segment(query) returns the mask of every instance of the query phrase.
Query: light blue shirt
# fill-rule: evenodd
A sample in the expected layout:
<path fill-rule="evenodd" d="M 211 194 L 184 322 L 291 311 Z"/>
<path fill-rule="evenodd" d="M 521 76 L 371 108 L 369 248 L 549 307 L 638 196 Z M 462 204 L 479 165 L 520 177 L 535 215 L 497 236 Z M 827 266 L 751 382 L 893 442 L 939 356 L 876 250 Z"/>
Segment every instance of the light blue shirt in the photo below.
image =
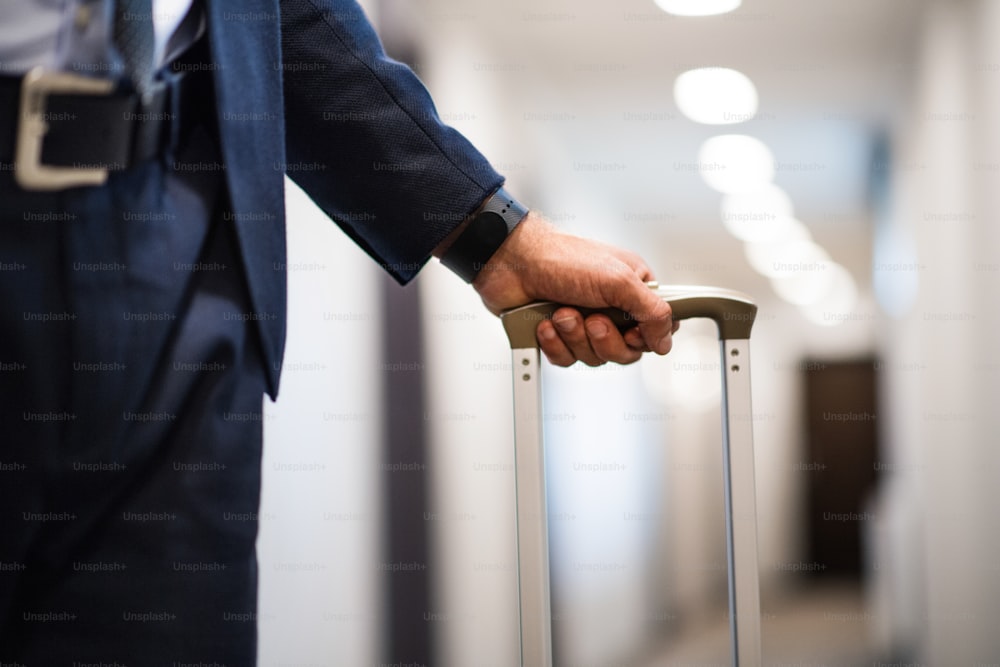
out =
<path fill-rule="evenodd" d="M 0 4 L 0 75 L 12 76 L 22 74 L 39 65 L 54 69 L 68 69 L 71 64 L 84 65 L 108 61 L 107 48 L 110 43 L 112 4 L 109 0 L 2 0 Z M 167 46 L 194 0 L 152 0 L 155 38 L 155 59 L 158 64 L 164 64 L 195 39 L 202 29 L 198 22 L 193 23 L 197 28 L 178 43 L 173 39 L 168 53 Z"/>

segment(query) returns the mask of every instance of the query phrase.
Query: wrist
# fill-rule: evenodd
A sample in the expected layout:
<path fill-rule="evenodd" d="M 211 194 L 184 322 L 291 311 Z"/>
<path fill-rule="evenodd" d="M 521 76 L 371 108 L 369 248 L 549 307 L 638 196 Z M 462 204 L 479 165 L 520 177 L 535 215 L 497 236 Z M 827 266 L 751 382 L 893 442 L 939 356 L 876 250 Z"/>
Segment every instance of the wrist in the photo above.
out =
<path fill-rule="evenodd" d="M 531 211 L 508 237 L 482 269 L 472 284 L 490 310 L 496 314 L 505 309 L 525 304 L 538 296 L 531 287 L 530 273 L 541 260 L 535 257 L 536 251 L 543 249 L 546 242 L 545 236 L 551 231 L 549 223 L 538 213 Z"/>
<path fill-rule="evenodd" d="M 444 265 L 468 282 L 472 283 L 513 233 L 528 213 L 528 209 L 510 195 L 503 187 L 491 195 L 476 212 L 456 228 L 433 252 Z"/>

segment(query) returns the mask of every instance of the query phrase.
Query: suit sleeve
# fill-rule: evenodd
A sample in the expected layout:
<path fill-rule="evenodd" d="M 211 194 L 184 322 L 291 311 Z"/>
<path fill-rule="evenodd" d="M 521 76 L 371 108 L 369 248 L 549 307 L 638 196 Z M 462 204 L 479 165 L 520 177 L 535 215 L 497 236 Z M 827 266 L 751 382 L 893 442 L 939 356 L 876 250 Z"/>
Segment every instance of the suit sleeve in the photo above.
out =
<path fill-rule="evenodd" d="M 282 0 L 281 7 L 284 100 L 286 121 L 287 174 L 349 235 L 401 283 L 411 280 L 430 257 L 431 251 L 490 194 L 502 185 L 503 179 L 463 136 L 442 122 L 425 87 L 409 68 L 389 58 L 360 7 L 352 0 Z"/>

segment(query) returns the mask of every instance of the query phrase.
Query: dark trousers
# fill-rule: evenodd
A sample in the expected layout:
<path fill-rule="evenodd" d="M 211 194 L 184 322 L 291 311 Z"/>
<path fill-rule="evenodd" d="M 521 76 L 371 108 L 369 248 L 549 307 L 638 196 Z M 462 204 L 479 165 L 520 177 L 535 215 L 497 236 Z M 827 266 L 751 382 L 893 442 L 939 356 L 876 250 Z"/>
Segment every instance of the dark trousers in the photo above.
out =
<path fill-rule="evenodd" d="M 112 176 L 107 186 L 43 194 L 19 191 L 8 168 L 0 172 L 0 663 L 72 666 L 76 664 L 167 665 L 177 663 L 253 665 L 256 657 L 256 540 L 260 481 L 261 407 L 265 381 L 233 229 L 225 214 L 225 190 L 212 118 L 207 118 L 173 153 Z M 7 160 L 12 140 L 13 119 L 0 117 L 0 151 Z"/>

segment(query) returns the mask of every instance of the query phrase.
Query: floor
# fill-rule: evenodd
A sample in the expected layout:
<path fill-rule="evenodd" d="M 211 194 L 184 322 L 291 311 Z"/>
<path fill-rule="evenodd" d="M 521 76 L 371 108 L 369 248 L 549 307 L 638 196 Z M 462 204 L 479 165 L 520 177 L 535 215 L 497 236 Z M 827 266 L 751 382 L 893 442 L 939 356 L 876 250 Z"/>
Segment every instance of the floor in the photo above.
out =
<path fill-rule="evenodd" d="M 866 609 L 860 589 L 853 586 L 816 586 L 763 606 L 762 625 L 763 665 L 767 667 L 868 667 L 879 662 L 872 645 L 874 616 Z M 662 651 L 656 652 L 642 667 L 731 667 L 728 622 L 721 610 L 714 621 L 701 624 L 671 639 Z"/>

